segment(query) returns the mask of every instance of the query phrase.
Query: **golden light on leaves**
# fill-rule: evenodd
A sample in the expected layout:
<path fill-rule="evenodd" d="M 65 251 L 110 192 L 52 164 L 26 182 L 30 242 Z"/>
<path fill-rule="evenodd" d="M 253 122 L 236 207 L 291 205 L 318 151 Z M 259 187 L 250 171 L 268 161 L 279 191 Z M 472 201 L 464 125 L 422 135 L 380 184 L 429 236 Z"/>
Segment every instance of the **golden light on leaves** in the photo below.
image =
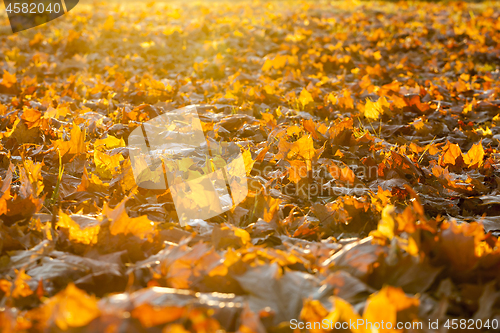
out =
<path fill-rule="evenodd" d="M 309 103 L 314 102 L 314 101 L 311 94 L 304 88 L 303 88 L 299 96 L 299 101 L 303 107 L 307 106 Z"/>
<path fill-rule="evenodd" d="M 479 144 L 474 144 L 464 157 L 464 161 L 468 167 L 470 167 L 474 166 L 479 167 L 483 164 L 483 160 L 485 153 L 481 142 L 477 143 Z"/>
<path fill-rule="evenodd" d="M 83 228 L 77 223 L 68 215 L 61 211 L 59 213 L 59 220 L 56 225 L 60 228 L 67 229 L 69 234 L 69 239 L 76 242 L 88 245 L 92 245 L 97 243 L 100 227 L 99 223 L 92 226 L 87 226 Z"/>
<path fill-rule="evenodd" d="M 417 315 L 417 311 L 419 304 L 419 299 L 407 296 L 402 289 L 389 286 L 383 288 L 377 293 L 368 298 L 366 307 L 363 314 L 363 318 L 368 322 L 373 323 L 384 321 L 385 323 L 390 322 L 392 327 L 396 327 L 399 312 L 406 311 L 404 321 L 402 322 L 416 322 L 420 320 Z M 400 332 L 401 330 L 384 329 L 380 331 L 393 332 Z"/>
<path fill-rule="evenodd" d="M 366 117 L 373 120 L 377 120 L 384 112 L 384 107 L 389 109 L 390 105 L 387 101 L 384 96 L 383 96 L 376 101 L 377 102 L 373 102 L 369 100 L 367 100 L 365 105 L 364 108 L 364 113 L 365 117 Z"/>
<path fill-rule="evenodd" d="M 103 179 L 111 179 L 113 175 L 120 169 L 120 162 L 124 160 L 123 156 L 121 154 L 111 155 L 111 156 L 104 152 L 100 152 L 98 149 L 94 149 L 94 159 L 96 166 L 96 173 Z"/>
<path fill-rule="evenodd" d="M 103 216 L 110 220 L 110 225 L 109 230 L 112 235 L 124 234 L 125 235 L 130 234 L 142 238 L 152 235 L 154 232 L 154 225 L 146 216 L 142 216 L 134 218 L 129 217 L 125 209 L 125 204 L 128 199 L 125 199 L 113 209 L 106 205 L 103 208 Z"/>
<path fill-rule="evenodd" d="M 13 285 L 12 296 L 12 297 L 16 298 L 21 297 L 26 297 L 34 293 L 33 292 L 27 283 L 27 281 L 31 279 L 31 277 L 30 276 L 26 274 L 24 270 L 20 270 L 22 271 L 17 272 L 17 275 Z"/>
<path fill-rule="evenodd" d="M 377 229 L 379 232 L 390 240 L 394 237 L 395 226 L 395 222 L 391 214 L 395 209 L 395 207 L 390 205 L 386 205 L 382 211 L 382 218 L 379 223 Z"/>
<path fill-rule="evenodd" d="M 85 137 L 85 130 L 82 131 L 78 125 L 73 124 L 71 128 L 70 135 L 71 139 L 68 141 L 58 140 L 54 142 L 55 149 L 59 151 L 62 156 L 69 154 L 81 154 L 87 152 L 86 148 Z"/>
<path fill-rule="evenodd" d="M 176 320 L 182 317 L 185 313 L 186 309 L 182 307 L 168 307 L 160 308 L 154 307 L 148 304 L 144 304 L 134 308 L 131 315 L 139 320 L 144 327 L 153 327 L 162 324 L 171 322 Z"/>
<path fill-rule="evenodd" d="M 255 159 L 254 161 L 251 156 L 251 152 L 249 150 L 245 150 L 242 154 L 244 161 L 246 173 L 248 175 L 250 175 L 251 172 L 254 164 L 255 163 Z"/>
<path fill-rule="evenodd" d="M 4 70 L 3 76 L 2 78 L 1 85 L 2 85 L 7 88 L 11 88 L 17 81 L 16 75 L 14 74 L 9 73 L 8 71 Z"/>
<path fill-rule="evenodd" d="M 110 135 L 109 135 L 104 139 L 97 139 L 94 143 L 94 148 L 97 149 L 108 149 L 108 150 L 120 147 L 125 147 L 125 143 L 123 139 L 124 138 L 118 139 L 117 137 Z"/>
<path fill-rule="evenodd" d="M 459 162 L 457 160 L 462 157 L 462 152 L 460 148 L 457 144 L 453 144 L 449 142 L 448 142 L 446 146 L 443 149 L 443 154 L 440 158 L 440 164 L 445 165 L 449 164 L 454 165 Z"/>
<path fill-rule="evenodd" d="M 47 316 L 62 330 L 67 330 L 70 328 L 81 327 L 86 325 L 100 315 L 100 310 L 94 296 L 90 296 L 86 293 L 78 288 L 71 282 L 65 289 L 47 301 L 40 310 Z"/>

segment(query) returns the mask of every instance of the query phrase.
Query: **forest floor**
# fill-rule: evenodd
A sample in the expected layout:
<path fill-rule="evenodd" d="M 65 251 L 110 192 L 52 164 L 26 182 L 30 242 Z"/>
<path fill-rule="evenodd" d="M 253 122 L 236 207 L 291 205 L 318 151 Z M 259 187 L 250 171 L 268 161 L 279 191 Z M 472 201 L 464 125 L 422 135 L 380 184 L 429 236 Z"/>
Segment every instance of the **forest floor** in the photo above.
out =
<path fill-rule="evenodd" d="M 359 319 L 371 324 L 347 328 L 344 332 L 377 332 L 369 325 L 414 326 L 406 332 L 437 332 L 432 325 L 439 324 L 439 332 L 467 330 L 499 332 L 500 313 L 500 4 L 357 2 L 272 2 L 81 4 L 66 15 L 43 26 L 16 34 L 0 33 L 0 332 L 70 331 L 75 332 L 285 332 L 297 329 L 319 333 Z M 197 103 L 203 131 L 212 140 L 233 142 L 241 148 L 249 187 L 246 199 L 228 211 L 208 219 L 179 223 L 170 189 L 148 190 L 136 183 L 128 148 L 129 134 L 141 124 L 171 110 Z M 184 159 L 183 172 L 208 166 L 209 160 Z M 2 16 L 2 26 L 8 26 L 6 16 Z"/>

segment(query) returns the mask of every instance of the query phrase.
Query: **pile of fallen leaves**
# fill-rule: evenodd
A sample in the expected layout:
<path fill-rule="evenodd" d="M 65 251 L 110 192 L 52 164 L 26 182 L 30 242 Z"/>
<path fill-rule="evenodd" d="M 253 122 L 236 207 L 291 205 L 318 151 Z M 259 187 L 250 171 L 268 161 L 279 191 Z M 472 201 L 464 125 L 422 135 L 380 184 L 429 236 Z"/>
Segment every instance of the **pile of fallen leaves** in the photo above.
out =
<path fill-rule="evenodd" d="M 500 13 L 498 2 L 485 5 L 458 3 L 257 2 L 174 4 L 161 2 L 81 5 L 60 19 L 22 33 L 0 35 L 0 331 L 131 332 L 290 331 L 290 320 L 342 322 L 362 318 L 373 322 L 422 321 L 426 332 L 428 320 L 467 319 L 500 320 Z M 169 110 L 197 103 L 205 134 L 217 140 L 232 141 L 241 146 L 248 175 L 249 196 L 231 211 L 209 220 L 193 220 L 185 227 L 180 227 L 169 191 L 146 190 L 135 183 L 127 148 L 128 134 L 141 124 Z"/>

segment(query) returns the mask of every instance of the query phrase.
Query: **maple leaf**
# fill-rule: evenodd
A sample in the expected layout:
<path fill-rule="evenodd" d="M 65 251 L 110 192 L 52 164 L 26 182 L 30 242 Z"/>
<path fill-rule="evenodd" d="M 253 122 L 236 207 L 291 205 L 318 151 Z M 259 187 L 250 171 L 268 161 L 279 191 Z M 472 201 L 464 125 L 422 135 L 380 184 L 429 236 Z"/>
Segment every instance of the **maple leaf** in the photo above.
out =
<path fill-rule="evenodd" d="M 42 163 L 35 163 L 30 160 L 26 160 L 22 162 L 24 168 L 20 170 L 21 179 L 21 183 L 20 194 L 25 198 L 31 194 L 36 197 L 40 195 L 44 189 L 43 179 L 41 171 L 44 164 Z"/>
<path fill-rule="evenodd" d="M 354 109 L 354 100 L 352 99 L 350 91 L 346 89 L 345 88 L 342 92 L 342 97 L 338 97 L 339 105 L 342 107 L 346 109 Z"/>
<path fill-rule="evenodd" d="M 415 95 L 410 98 L 405 98 L 405 100 L 408 106 L 415 106 L 418 110 L 422 112 L 426 112 L 431 107 L 426 103 L 422 103 L 419 95 Z"/>
<path fill-rule="evenodd" d="M 124 160 L 123 156 L 121 154 L 109 155 L 103 152 L 100 152 L 97 148 L 94 151 L 94 161 L 96 165 L 96 172 L 101 178 L 106 179 L 111 179 L 117 172 L 120 168 L 120 162 Z"/>
<path fill-rule="evenodd" d="M 477 167 L 481 167 L 485 153 L 481 142 L 477 143 L 479 144 L 474 144 L 469 151 L 465 154 L 463 158 L 465 163 L 469 168 L 477 165 Z"/>
<path fill-rule="evenodd" d="M 99 316 L 101 312 L 98 306 L 95 296 L 89 296 L 83 291 L 79 289 L 71 282 L 65 289 L 48 300 L 40 309 L 36 309 L 31 312 L 37 317 L 44 317 L 48 320 L 52 320 L 60 329 L 65 330 L 72 328 L 81 327 L 86 325 Z"/>
<path fill-rule="evenodd" d="M 446 257 L 447 262 L 456 270 L 464 273 L 472 269 L 478 261 L 478 257 L 476 254 L 477 238 L 482 228 L 478 223 L 457 225 L 456 220 L 444 225 L 444 229 L 441 233 L 440 242 L 442 254 Z"/>
<path fill-rule="evenodd" d="M 462 157 L 462 152 L 460 148 L 457 144 L 453 144 L 449 142 L 447 142 L 446 146 L 442 148 L 443 153 L 440 157 L 439 162 L 442 166 L 448 165 L 449 164 L 454 165 L 458 164 Z"/>
<path fill-rule="evenodd" d="M 33 109 L 27 109 L 23 111 L 23 116 L 22 114 L 21 119 L 28 125 L 28 129 L 39 126 L 40 122 L 40 118 L 42 117 L 42 113 L 40 111 Z"/>
<path fill-rule="evenodd" d="M 235 277 L 241 286 L 249 295 L 249 306 L 252 311 L 258 312 L 267 307 L 271 307 L 277 315 L 274 319 L 275 324 L 287 321 L 293 318 L 297 318 L 302 307 L 302 299 L 313 293 L 318 288 L 312 280 L 308 279 L 301 272 L 286 271 L 280 272 L 278 264 L 272 264 L 258 267 L 247 271 L 245 274 Z"/>
<path fill-rule="evenodd" d="M 40 130 L 39 127 L 34 126 L 30 128 L 24 123 L 20 117 L 14 123 L 11 131 L 4 133 L 4 137 L 11 137 L 15 139 L 20 144 L 37 142 L 36 141 L 40 134 Z"/>
<path fill-rule="evenodd" d="M 312 96 L 306 88 L 303 88 L 299 96 L 299 102 L 301 103 L 302 107 L 304 107 L 310 103 L 315 101 L 314 100 L 312 97 Z"/>
<path fill-rule="evenodd" d="M 348 167 L 350 166 L 344 165 L 343 167 L 339 167 L 335 162 L 331 161 L 328 165 L 328 170 L 330 174 L 335 178 L 333 179 L 337 179 L 348 182 L 352 184 L 355 183 L 355 175 L 353 171 Z"/>
<path fill-rule="evenodd" d="M 311 161 L 316 154 L 316 150 L 314 147 L 314 143 L 312 137 L 308 135 L 304 135 L 298 140 L 294 142 L 291 146 L 290 150 L 287 155 L 287 159 L 295 159 L 299 157 L 307 161 Z"/>
<path fill-rule="evenodd" d="M 0 198 L 0 216 L 8 213 L 8 202 L 12 197 L 10 193 L 10 189 L 13 175 L 12 174 L 14 166 L 11 163 L 10 165 L 5 176 L 2 180 L 2 184 L 0 188 L 1 197 Z"/>
<path fill-rule="evenodd" d="M 54 148 L 60 152 L 61 156 L 68 154 L 75 154 L 86 153 L 86 149 L 85 136 L 86 131 L 84 128 L 83 132 L 77 124 L 73 124 L 70 133 L 71 137 L 70 141 L 57 140 L 53 142 Z"/>
<path fill-rule="evenodd" d="M 115 235 L 122 234 L 126 235 L 130 234 L 142 238 L 150 236 L 154 233 L 154 223 L 149 220 L 147 216 L 142 216 L 134 218 L 130 218 L 126 212 L 125 205 L 127 198 L 126 198 L 113 209 L 111 208 L 105 203 L 103 209 L 103 216 L 108 218 L 111 221 L 110 226 L 110 234 Z"/>
<path fill-rule="evenodd" d="M 251 238 L 248 232 L 243 229 L 235 227 L 231 225 L 225 225 L 218 228 L 214 228 L 212 235 L 212 241 L 216 249 L 225 248 L 229 246 L 238 247 L 244 246 L 250 243 Z"/>
<path fill-rule="evenodd" d="M 328 322 L 332 322 L 334 326 L 336 322 L 357 322 L 362 319 L 358 312 L 354 309 L 352 305 L 340 298 L 336 296 L 332 297 L 333 308 L 334 310 L 327 315 L 324 319 Z M 358 329 L 357 325 L 353 327 L 353 333 L 364 333 L 364 327 L 359 328 Z"/>
<path fill-rule="evenodd" d="M 109 135 L 104 139 L 99 139 L 94 142 L 94 148 L 97 149 L 106 149 L 108 150 L 121 147 L 125 147 L 125 143 L 123 139 L 118 139 L 117 137 L 110 135 Z"/>
<path fill-rule="evenodd" d="M 159 307 L 144 303 L 134 308 L 131 314 L 133 318 L 137 318 L 141 323 L 145 327 L 151 327 L 166 323 L 172 322 L 182 317 L 187 312 L 185 308 L 181 306 L 177 307 L 173 306 Z"/>
<path fill-rule="evenodd" d="M 271 196 L 266 196 L 265 199 L 265 204 L 264 208 L 263 217 L 264 221 L 268 222 L 272 222 L 276 220 L 277 216 L 277 211 L 278 211 L 281 200 L 276 198 L 272 198 Z"/>
<path fill-rule="evenodd" d="M 30 276 L 26 274 L 24 269 L 21 269 L 23 270 L 17 272 L 17 274 L 16 278 L 14 282 L 14 288 L 12 291 L 12 297 L 16 298 L 21 297 L 26 297 L 32 294 L 33 294 L 33 292 L 26 281 L 30 280 L 31 278 Z"/>
<path fill-rule="evenodd" d="M 397 321 L 411 322 L 415 322 L 419 321 L 418 314 L 418 307 L 420 303 L 418 299 L 414 297 L 408 297 L 401 288 L 386 286 L 377 293 L 370 296 L 367 301 L 366 307 L 363 314 L 363 318 L 366 322 L 373 323 L 383 321 L 387 323 L 391 323 L 392 327 L 396 327 Z M 397 315 L 404 311 L 404 320 L 401 315 Z"/>
<path fill-rule="evenodd" d="M 384 113 L 384 107 L 389 109 L 390 105 L 384 96 L 382 96 L 375 102 L 373 102 L 368 99 L 367 98 L 366 103 L 364 107 L 364 116 L 370 119 L 376 120 L 378 119 L 380 115 Z"/>
<path fill-rule="evenodd" d="M 244 160 L 245 168 L 247 176 L 251 174 L 252 168 L 256 161 L 252 159 L 251 153 L 249 150 L 245 150 L 242 154 Z"/>
<path fill-rule="evenodd" d="M 103 182 L 98 176 L 93 173 L 89 175 L 89 173 L 86 168 L 84 168 L 82 178 L 80 184 L 77 188 L 77 191 L 103 192 L 105 193 L 109 188 L 109 184 Z M 132 180 L 128 179 L 132 184 L 128 183 L 127 189 L 133 189 L 136 185 L 132 174 Z M 130 165 L 130 159 L 125 161 Z"/>
<path fill-rule="evenodd" d="M 311 134 L 314 139 L 318 140 L 319 138 L 318 133 L 316 129 L 316 125 L 313 120 L 309 119 L 305 120 L 304 119 L 302 123 L 303 125 L 305 130 L 306 130 Z M 288 134 L 288 131 L 287 132 Z"/>
<path fill-rule="evenodd" d="M 84 226 L 83 228 L 68 215 L 61 210 L 59 212 L 59 219 L 56 225 L 60 228 L 64 228 L 68 230 L 69 234 L 69 239 L 76 242 L 88 245 L 92 245 L 97 243 L 98 239 L 98 235 L 100 230 L 100 225 L 98 224 Z"/>
<path fill-rule="evenodd" d="M 290 161 L 289 176 L 290 181 L 297 183 L 302 179 L 307 177 L 308 176 L 307 167 L 306 163 L 302 161 L 298 160 L 294 160 Z"/>
<path fill-rule="evenodd" d="M 1 83 L 0 84 L 6 87 L 7 88 L 11 88 L 17 81 L 16 74 L 11 74 L 7 71 L 5 69 L 4 71 Z"/>
<path fill-rule="evenodd" d="M 330 93 L 327 98 L 327 99 L 330 103 L 334 105 L 337 104 L 338 100 L 338 96 L 334 95 L 336 94 Z"/>
<path fill-rule="evenodd" d="M 394 220 L 391 214 L 395 209 L 395 207 L 391 205 L 388 205 L 383 209 L 382 214 L 382 218 L 379 223 L 377 229 L 382 235 L 386 237 L 391 241 L 395 234 L 394 232 L 396 228 L 396 225 Z"/>
<path fill-rule="evenodd" d="M 263 70 L 261 71 L 268 71 L 272 68 L 276 69 L 280 69 L 284 67 L 286 65 L 288 58 L 286 55 L 283 55 L 277 54 L 273 59 L 267 58 L 264 64 L 261 69 Z"/>

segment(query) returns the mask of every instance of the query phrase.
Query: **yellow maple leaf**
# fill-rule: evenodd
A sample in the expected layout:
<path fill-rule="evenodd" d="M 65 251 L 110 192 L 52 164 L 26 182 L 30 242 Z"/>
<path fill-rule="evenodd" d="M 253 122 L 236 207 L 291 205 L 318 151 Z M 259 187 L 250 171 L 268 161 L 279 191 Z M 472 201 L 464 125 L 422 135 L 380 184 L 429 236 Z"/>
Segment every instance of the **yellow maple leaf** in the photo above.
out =
<path fill-rule="evenodd" d="M 391 101 L 392 99 L 393 104 L 395 107 L 401 109 L 408 105 L 407 104 L 404 99 L 405 98 L 400 97 L 395 94 L 391 96 L 390 97 Z"/>
<path fill-rule="evenodd" d="M 300 94 L 298 99 L 302 106 L 303 107 L 304 107 L 311 102 L 315 102 L 314 101 L 311 94 L 310 95 L 309 91 L 304 88 L 303 88 Z"/>
<path fill-rule="evenodd" d="M 340 106 L 346 109 L 353 109 L 354 107 L 354 102 L 348 89 L 343 89 L 342 93 L 342 97 L 338 97 L 339 105 Z"/>
<path fill-rule="evenodd" d="M 377 229 L 379 232 L 390 240 L 394 237 L 395 223 L 395 222 L 391 214 L 395 209 L 395 207 L 391 205 L 386 205 L 382 211 L 382 213 L 381 220 L 379 221 Z"/>
<path fill-rule="evenodd" d="M 245 150 L 242 154 L 244 162 L 246 173 L 248 175 L 250 175 L 251 171 L 252 171 L 255 160 L 252 159 L 250 150 Z"/>
<path fill-rule="evenodd" d="M 124 191 L 126 193 L 131 190 L 137 186 L 135 180 L 132 168 L 130 159 L 126 159 L 121 166 L 121 170 L 122 174 L 121 183 L 122 188 Z"/>
<path fill-rule="evenodd" d="M 351 183 L 354 183 L 356 178 L 354 173 L 348 166 L 344 164 L 344 167 L 339 167 L 335 162 L 331 161 L 328 165 L 328 170 L 331 175 L 336 179 L 344 181 Z M 339 151 L 337 151 L 336 156 L 341 156 L 342 153 Z"/>
<path fill-rule="evenodd" d="M 93 174 L 89 174 L 86 168 L 84 168 L 84 169 L 80 185 L 77 187 L 77 191 L 101 192 L 105 192 L 109 189 L 109 185 L 108 183 L 104 183 L 97 175 Z M 129 161 L 129 166 L 130 164 L 130 160 L 126 160 Z M 135 180 L 134 182 L 134 187 L 135 185 Z"/>
<path fill-rule="evenodd" d="M 23 268 L 20 272 L 16 270 L 17 274 L 16 278 L 14 282 L 14 289 L 12 292 L 12 297 L 16 298 L 21 297 L 26 297 L 32 294 L 33 294 L 33 292 L 26 281 L 30 280 L 31 278 L 30 276 L 26 274 L 24 269 Z"/>
<path fill-rule="evenodd" d="M 291 137 L 295 135 L 299 136 L 298 135 L 302 132 L 302 130 L 299 126 L 293 125 L 288 127 L 287 127 L 286 131 L 287 135 Z"/>
<path fill-rule="evenodd" d="M 17 81 L 16 75 L 15 74 L 11 74 L 7 71 L 5 69 L 3 75 L 2 79 L 1 84 L 7 88 L 9 88 L 13 86 Z"/>
<path fill-rule="evenodd" d="M 334 105 L 337 104 L 338 100 L 338 97 L 333 93 L 329 93 L 327 99 L 330 103 Z"/>
<path fill-rule="evenodd" d="M 294 161 L 290 161 L 291 167 L 288 169 L 289 173 L 289 180 L 293 182 L 293 183 L 297 183 L 303 178 L 307 177 L 308 173 L 307 172 L 307 166 L 305 162 L 298 160 L 292 160 Z"/>
<path fill-rule="evenodd" d="M 83 228 L 77 223 L 68 215 L 61 210 L 59 212 L 59 219 L 56 225 L 61 228 L 65 228 L 68 229 L 69 239 L 76 242 L 88 245 L 92 245 L 97 243 L 98 239 L 98 235 L 100 230 L 100 225 L 98 224 L 90 226 Z"/>
<path fill-rule="evenodd" d="M 33 195 L 40 196 L 42 193 L 44 188 L 42 172 L 42 168 L 45 164 L 43 162 L 35 163 L 31 160 L 27 159 L 23 161 L 24 170 L 20 170 L 20 176 L 22 184 L 30 184 L 34 192 Z"/>
<path fill-rule="evenodd" d="M 2 133 L 4 137 L 11 137 L 15 139 L 19 144 L 26 143 L 30 143 L 34 141 L 40 134 L 40 129 L 37 127 L 33 127 L 29 128 L 26 124 L 21 118 L 17 118 L 14 123 L 12 130 Z"/>
<path fill-rule="evenodd" d="M 332 311 L 323 319 L 329 322 L 334 323 L 341 322 L 357 322 L 362 318 L 353 307 L 353 306 L 341 298 L 339 297 L 333 296 L 333 302 L 334 306 Z M 354 333 L 361 333 L 365 332 L 364 326 L 360 326 L 354 325 L 351 330 Z"/>
<path fill-rule="evenodd" d="M 83 132 L 77 124 L 73 123 L 72 128 L 70 133 L 71 137 L 70 141 L 57 140 L 53 142 L 54 148 L 60 152 L 61 156 L 68 154 L 77 154 L 86 153 L 86 146 L 85 139 L 86 131 L 84 128 Z"/>
<path fill-rule="evenodd" d="M 111 179 L 113 175 L 119 170 L 120 166 L 120 161 L 125 160 L 121 154 L 109 155 L 96 149 L 94 151 L 94 160 L 96 167 L 96 172 L 101 178 L 106 179 Z"/>
<path fill-rule="evenodd" d="M 112 149 L 120 147 L 125 147 L 125 143 L 123 139 L 119 139 L 113 136 L 108 134 L 106 138 L 104 139 L 97 139 L 94 144 L 94 148 L 102 150 L 103 149 Z"/>
<path fill-rule="evenodd" d="M 86 130 L 80 130 L 80 128 L 77 124 L 73 124 L 72 131 L 71 129 L 70 135 L 71 133 L 71 138 L 70 142 L 71 146 L 69 150 L 70 155 L 71 154 L 75 154 L 86 153 L 86 149 L 85 138 Z"/>
<path fill-rule="evenodd" d="M 312 137 L 309 135 L 305 135 L 298 140 L 293 143 L 290 150 L 287 155 L 287 159 L 296 159 L 298 156 L 305 160 L 312 160 L 316 152 L 314 146 Z"/>
<path fill-rule="evenodd" d="M 266 196 L 268 197 L 265 197 L 265 205 L 264 209 L 263 216 L 264 221 L 268 222 L 268 223 L 274 220 L 276 216 L 276 214 L 279 208 L 279 204 L 281 203 L 281 199 L 277 198 L 274 198 L 270 196 Z"/>
<path fill-rule="evenodd" d="M 376 120 L 378 119 L 380 115 L 384 113 L 384 107 L 389 107 L 390 105 L 384 96 L 381 96 L 376 102 L 372 102 L 368 98 L 364 107 L 364 113 L 365 117 L 371 119 Z"/>
<path fill-rule="evenodd" d="M 66 288 L 55 296 L 49 299 L 40 310 L 41 314 L 50 317 L 60 329 L 65 330 L 71 327 L 81 327 L 86 325 L 100 315 L 100 311 L 95 296 L 89 296 L 86 292 L 79 289 L 71 282 Z"/>
<path fill-rule="evenodd" d="M 368 91 L 369 93 L 373 92 L 374 88 L 374 86 L 370 79 L 369 75 L 364 75 L 359 83 L 360 88 L 361 87 L 363 91 Z"/>
<path fill-rule="evenodd" d="M 142 216 L 134 218 L 129 217 L 125 208 L 125 204 L 128 199 L 127 197 L 113 209 L 108 206 L 107 203 L 104 203 L 103 212 L 103 216 L 107 217 L 110 221 L 110 232 L 112 235 L 125 234 L 123 235 L 131 234 L 140 238 L 144 238 L 154 233 L 154 223 L 149 220 L 147 216 Z"/>
<path fill-rule="evenodd" d="M 416 314 L 419 304 L 419 300 L 415 297 L 408 297 L 401 288 L 386 286 L 379 291 L 368 298 L 363 316 L 364 321 L 370 323 L 378 323 L 383 322 L 388 323 L 392 323 L 392 327 L 396 327 L 398 313 L 406 310 L 408 314 L 415 313 L 414 320 L 416 319 Z M 376 330 L 371 330 L 367 332 L 373 332 Z"/>
<path fill-rule="evenodd" d="M 266 59 L 266 61 L 263 66 L 261 70 L 265 72 L 270 70 L 271 68 L 278 69 L 284 68 L 286 64 L 289 56 L 277 54 L 272 60 L 270 58 Z"/>

